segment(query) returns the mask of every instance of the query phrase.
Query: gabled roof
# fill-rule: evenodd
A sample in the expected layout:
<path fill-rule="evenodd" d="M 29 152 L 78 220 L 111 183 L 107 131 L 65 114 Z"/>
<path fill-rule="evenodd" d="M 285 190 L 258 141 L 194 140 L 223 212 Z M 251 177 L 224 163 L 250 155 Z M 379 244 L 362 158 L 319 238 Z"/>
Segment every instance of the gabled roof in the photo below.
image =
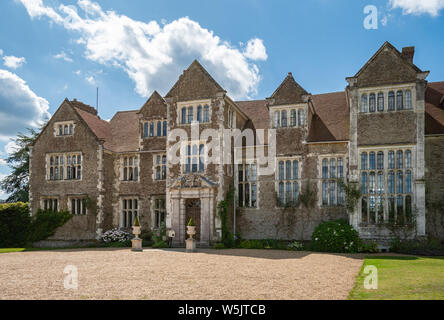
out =
<path fill-rule="evenodd" d="M 110 122 L 109 122 L 112 134 L 112 141 L 110 145 L 110 150 L 117 152 L 133 152 L 138 151 L 139 147 L 139 110 L 133 110 L 131 111 L 117 112 L 111 120 Z"/>
<path fill-rule="evenodd" d="M 436 82 L 432 83 L 428 83 L 425 95 L 425 134 L 428 135 L 444 134 L 444 101 L 443 103 L 444 95 L 444 82 Z"/>
<path fill-rule="evenodd" d="M 143 109 L 149 108 L 153 106 L 157 106 L 160 105 L 165 107 L 165 111 L 167 106 L 165 101 L 161 95 L 156 91 L 154 91 L 152 95 L 148 99 L 139 111 L 138 113 L 140 114 L 141 113 L 145 110 Z"/>
<path fill-rule="evenodd" d="M 389 42 L 385 42 L 377 51 L 352 78 L 357 80 L 356 86 L 366 87 L 375 85 L 392 84 L 411 82 L 416 81 L 418 73 L 427 73 L 427 71 L 423 71 L 420 69 L 391 44 Z"/>
<path fill-rule="evenodd" d="M 109 141 L 112 137 L 110 127 L 108 122 L 99 118 L 98 116 L 91 113 L 78 108 L 79 107 L 74 107 L 74 109 L 79 115 L 86 123 L 90 129 L 91 129 L 98 139 L 105 140 L 105 142 Z"/>
<path fill-rule="evenodd" d="M 172 88 L 164 98 L 178 97 L 180 101 L 185 101 L 209 98 L 220 92 L 227 93 L 214 79 L 198 61 L 194 60 L 192 64 L 186 69 Z"/>
<path fill-rule="evenodd" d="M 345 91 L 339 92 L 313 95 L 312 100 L 315 113 L 312 119 L 307 142 L 344 141 L 349 140 L 349 108 Z"/>
<path fill-rule="evenodd" d="M 283 105 L 287 104 L 300 103 L 304 102 L 303 96 L 309 95 L 309 93 L 296 82 L 291 72 L 290 72 L 284 80 L 276 90 L 271 97 L 266 100 L 271 100 L 271 105 Z"/>
<path fill-rule="evenodd" d="M 265 100 L 254 100 L 250 101 L 237 101 L 236 103 L 239 107 L 253 123 L 254 127 L 257 129 L 265 129 L 269 128 L 270 119 L 269 118 L 269 113 L 268 109 L 266 105 L 267 101 Z"/>

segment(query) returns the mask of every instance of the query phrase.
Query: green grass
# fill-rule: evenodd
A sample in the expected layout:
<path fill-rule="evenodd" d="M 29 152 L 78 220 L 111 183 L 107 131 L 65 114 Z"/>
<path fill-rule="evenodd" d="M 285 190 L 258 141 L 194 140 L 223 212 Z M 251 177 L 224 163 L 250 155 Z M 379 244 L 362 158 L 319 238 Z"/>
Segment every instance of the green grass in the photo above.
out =
<path fill-rule="evenodd" d="M 26 251 L 26 248 L 0 248 L 0 253 L 6 253 L 15 252 L 19 252 Z"/>
<path fill-rule="evenodd" d="M 396 257 L 382 256 L 374 256 L 365 258 L 363 266 L 354 287 L 349 296 L 350 300 L 444 300 L 444 257 L 418 257 L 400 256 Z M 378 289 L 374 290 L 368 290 L 364 288 L 364 279 L 369 274 L 364 274 L 364 268 L 368 265 L 372 265 L 377 267 L 378 273 Z"/>

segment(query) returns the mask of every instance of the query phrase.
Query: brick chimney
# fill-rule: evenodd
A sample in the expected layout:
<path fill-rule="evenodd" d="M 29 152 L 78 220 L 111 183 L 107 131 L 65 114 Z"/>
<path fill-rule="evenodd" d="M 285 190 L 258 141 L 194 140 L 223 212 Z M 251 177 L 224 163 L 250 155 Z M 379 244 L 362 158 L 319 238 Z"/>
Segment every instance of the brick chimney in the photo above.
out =
<path fill-rule="evenodd" d="M 415 52 L 415 48 L 414 46 L 412 47 L 404 47 L 402 50 L 402 56 L 407 60 L 412 63 L 413 63 L 413 60 Z"/>

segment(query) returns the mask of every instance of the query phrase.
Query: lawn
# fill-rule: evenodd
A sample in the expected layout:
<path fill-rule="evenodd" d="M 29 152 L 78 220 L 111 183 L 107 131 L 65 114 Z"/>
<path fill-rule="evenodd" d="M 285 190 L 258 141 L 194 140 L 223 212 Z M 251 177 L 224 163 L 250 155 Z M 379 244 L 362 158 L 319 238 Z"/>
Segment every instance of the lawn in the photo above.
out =
<path fill-rule="evenodd" d="M 349 295 L 349 299 L 354 300 L 444 300 L 444 257 L 420 257 L 398 256 L 394 257 L 386 256 L 372 256 L 366 258 L 360 273 L 358 277 L 354 288 Z M 369 265 L 376 266 L 378 271 L 378 289 L 374 290 L 368 290 L 364 288 L 364 279 L 369 274 L 364 274 L 364 268 Z"/>
<path fill-rule="evenodd" d="M 0 253 L 6 253 L 15 252 L 19 252 L 26 251 L 26 249 L 24 248 L 0 248 Z"/>

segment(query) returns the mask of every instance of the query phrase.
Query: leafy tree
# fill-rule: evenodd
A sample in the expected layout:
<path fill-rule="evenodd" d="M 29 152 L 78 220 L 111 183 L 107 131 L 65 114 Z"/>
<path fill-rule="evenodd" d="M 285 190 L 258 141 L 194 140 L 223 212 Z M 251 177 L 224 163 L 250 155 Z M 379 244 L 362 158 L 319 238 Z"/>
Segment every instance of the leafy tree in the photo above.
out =
<path fill-rule="evenodd" d="M 0 188 L 9 194 L 9 196 L 5 202 L 29 202 L 29 145 L 35 142 L 40 132 L 46 124 L 46 122 L 36 129 L 32 128 L 27 128 L 28 134 L 18 133 L 16 138 L 12 140 L 17 146 L 13 152 L 8 155 L 6 161 L 11 170 L 11 174 L 7 176 L 2 180 L 0 182 Z"/>

